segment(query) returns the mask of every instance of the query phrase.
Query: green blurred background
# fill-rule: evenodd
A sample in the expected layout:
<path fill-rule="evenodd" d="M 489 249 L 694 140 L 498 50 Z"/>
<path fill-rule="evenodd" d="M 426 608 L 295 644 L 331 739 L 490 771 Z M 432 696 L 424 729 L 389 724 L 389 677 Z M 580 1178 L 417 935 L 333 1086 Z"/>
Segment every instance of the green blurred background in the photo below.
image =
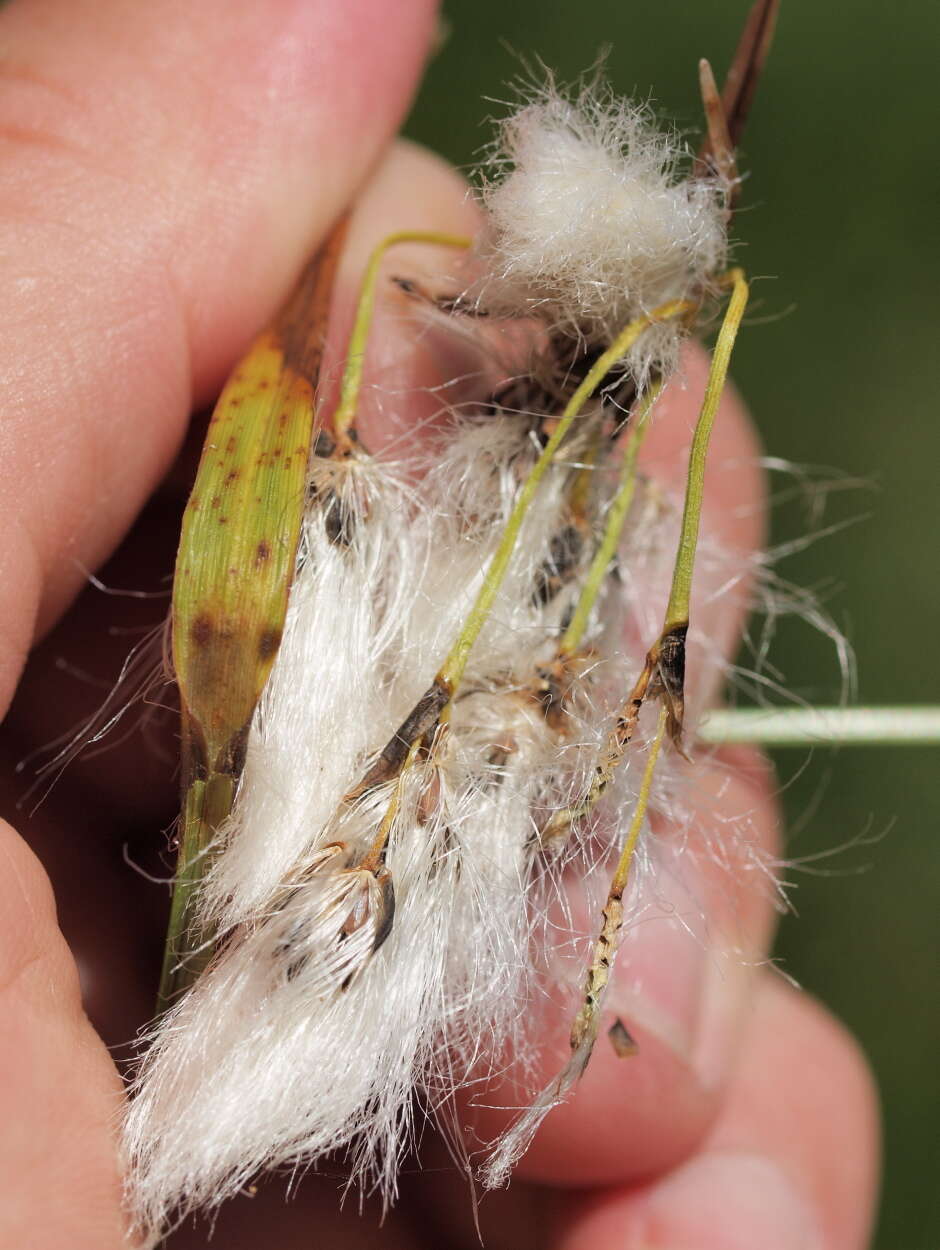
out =
<path fill-rule="evenodd" d="M 787 559 L 780 570 L 789 580 L 818 589 L 858 655 L 858 700 L 868 703 L 939 701 L 937 534 L 937 226 L 940 215 L 940 164 L 937 153 L 940 5 L 933 0 L 826 5 L 809 0 L 784 0 L 775 45 L 745 138 L 743 167 L 749 174 L 737 227 L 741 260 L 758 283 L 752 326 L 742 335 L 733 369 L 771 454 L 802 464 L 834 467 L 871 485 L 833 494 L 825 519 L 856 522 Z M 784 920 L 776 954 L 787 972 L 830 1005 L 860 1039 L 878 1076 L 884 1105 L 886 1168 L 877 1250 L 933 1250 L 940 1245 L 936 1124 L 940 1032 L 934 985 L 939 852 L 937 750 L 890 748 L 777 754 L 793 856 L 799 858 L 879 834 L 813 865 L 826 875 L 793 874 L 796 916 Z M 539 56 L 564 79 L 576 77 L 610 44 L 609 75 L 618 91 L 655 98 L 661 111 L 687 131 L 699 128 L 696 59 L 707 54 L 721 82 L 747 8 L 747 0 L 663 0 L 645 5 L 617 0 L 572 4 L 537 0 L 444 0 L 450 35 L 428 74 L 407 132 L 467 168 L 490 131 L 480 123 L 519 68 L 517 54 Z M 790 688 L 817 702 L 837 699 L 841 680 L 833 651 L 801 627 L 780 630 L 773 658 Z M 798 508 L 787 507 L 774 516 L 774 541 L 795 537 L 810 523 Z"/>

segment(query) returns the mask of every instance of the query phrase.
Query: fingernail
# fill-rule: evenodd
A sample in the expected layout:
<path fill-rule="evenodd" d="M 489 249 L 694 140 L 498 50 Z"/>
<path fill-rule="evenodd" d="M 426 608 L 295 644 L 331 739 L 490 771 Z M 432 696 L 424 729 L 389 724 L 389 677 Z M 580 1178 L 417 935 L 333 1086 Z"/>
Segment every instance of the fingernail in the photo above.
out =
<path fill-rule="evenodd" d="M 685 1165 L 648 1190 L 641 1209 L 648 1226 L 656 1230 L 655 1250 L 764 1250 L 821 1250 L 824 1244 L 811 1206 L 774 1161 L 751 1153 L 718 1153 L 701 1157 Z"/>
<path fill-rule="evenodd" d="M 751 964 L 745 953 L 731 943 L 728 934 L 715 931 L 709 893 L 714 891 L 715 866 L 703 863 L 701 850 L 691 850 L 684 838 L 655 838 L 650 838 L 649 851 L 652 862 L 639 880 L 608 1000 L 608 1007 L 619 1015 L 630 1032 L 632 1024 L 663 1041 L 691 1067 L 706 1091 L 720 1085 L 733 1062 L 741 1015 L 746 1003 Z"/>

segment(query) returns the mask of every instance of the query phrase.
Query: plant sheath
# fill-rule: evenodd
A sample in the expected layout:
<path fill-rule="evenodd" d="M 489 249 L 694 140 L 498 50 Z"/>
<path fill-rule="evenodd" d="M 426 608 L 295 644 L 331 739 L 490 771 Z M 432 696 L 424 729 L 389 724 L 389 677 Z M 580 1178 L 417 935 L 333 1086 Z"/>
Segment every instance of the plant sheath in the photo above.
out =
<path fill-rule="evenodd" d="M 212 415 L 193 490 L 185 511 L 174 579 L 172 610 L 172 657 L 181 697 L 182 809 L 178 858 L 158 1006 L 162 1010 L 191 982 L 212 955 L 213 934 L 197 931 L 193 917 L 193 896 L 205 872 L 220 827 L 230 813 L 243 763 L 251 719 L 279 648 L 299 540 L 314 419 L 314 403 L 333 279 L 344 230 L 341 224 L 307 266 L 281 315 L 251 346 L 230 377 Z"/>

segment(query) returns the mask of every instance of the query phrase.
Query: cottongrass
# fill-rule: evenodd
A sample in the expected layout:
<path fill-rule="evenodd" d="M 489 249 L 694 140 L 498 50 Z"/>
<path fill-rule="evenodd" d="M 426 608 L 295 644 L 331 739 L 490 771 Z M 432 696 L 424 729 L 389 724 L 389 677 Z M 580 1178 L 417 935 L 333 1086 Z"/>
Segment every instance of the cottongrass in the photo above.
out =
<path fill-rule="evenodd" d="M 577 652 L 561 661 L 558 644 L 575 608 L 617 484 L 604 456 L 623 414 L 609 396 L 585 407 L 533 500 L 504 578 L 455 691 L 432 709 L 426 734 L 398 744 L 396 734 L 430 690 L 480 589 L 516 501 L 554 420 L 580 381 L 578 368 L 632 320 L 673 299 L 706 300 L 725 255 L 725 188 L 717 179 L 682 177 L 679 143 L 655 130 L 646 112 L 594 89 L 572 100 L 548 88 L 507 120 L 482 198 L 486 219 L 474 260 L 483 267 L 454 308 L 543 323 L 543 361 L 511 393 L 444 419 L 432 440 L 394 460 L 366 454 L 313 456 L 301 546 L 281 648 L 251 728 L 244 771 L 231 817 L 220 830 L 199 900 L 198 926 L 217 936 L 216 955 L 196 983 L 151 1029 L 136 1075 L 124 1135 L 129 1209 L 151 1238 L 197 1209 L 213 1209 L 266 1168 L 311 1168 L 343 1152 L 350 1181 L 394 1199 L 398 1166 L 416 1138 L 416 1106 L 448 1128 L 457 1157 L 468 1148 L 452 1134 L 454 1097 L 486 1082 L 511 1050 L 534 1067 L 538 1041 L 526 1035 L 524 1005 L 539 995 L 543 977 L 588 940 L 598 902 L 603 868 L 634 801 L 641 770 L 627 761 L 603 800 L 603 822 L 590 813 L 560 838 L 542 837 L 553 817 L 574 807 L 589 787 L 612 719 L 658 630 L 678 525 L 677 504 L 641 487 Z M 636 393 L 673 368 L 686 323 L 676 318 L 647 329 L 618 368 Z M 498 1181 L 525 1146 L 542 1110 L 495 1148 L 487 1177 Z M 669 814 L 672 767 L 666 752 L 652 800 Z M 721 668 L 713 647 L 692 635 L 696 668 Z M 709 577 L 710 586 L 729 594 L 747 568 Z M 636 870 L 650 863 L 641 840 Z"/>

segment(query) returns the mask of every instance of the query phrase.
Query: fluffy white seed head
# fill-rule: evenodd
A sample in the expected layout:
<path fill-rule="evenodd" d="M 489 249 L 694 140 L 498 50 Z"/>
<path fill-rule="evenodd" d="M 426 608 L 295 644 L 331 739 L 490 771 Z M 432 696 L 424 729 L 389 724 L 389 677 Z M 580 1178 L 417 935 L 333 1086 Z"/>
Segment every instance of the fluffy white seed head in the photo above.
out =
<path fill-rule="evenodd" d="M 415 1106 L 449 1130 L 457 1090 L 481 1090 L 512 1054 L 523 1111 L 482 1171 L 485 1184 L 501 1183 L 558 1095 L 538 1095 L 538 1038 L 526 1034 L 549 986 L 566 985 L 576 1004 L 618 840 L 632 812 L 643 755 L 625 761 L 594 818 L 556 845 L 539 840 L 548 817 L 584 795 L 612 720 L 657 628 L 671 573 L 680 503 L 641 483 L 618 553 L 618 576 L 608 578 L 585 639 L 588 648 L 562 722 L 554 724 L 535 696 L 603 525 L 615 480 L 601 469 L 593 475 L 589 538 L 573 580 L 548 601 L 532 592 L 554 535 L 567 524 L 571 487 L 590 434 L 552 467 L 530 515 L 490 620 L 481 634 L 448 727 L 430 756 L 407 773 L 384 862 L 394 890 L 394 916 L 380 878 L 361 868 L 395 783 L 349 805 L 342 800 L 431 681 L 469 606 L 535 451 L 524 419 L 504 414 L 496 425 L 482 417 L 454 423 L 411 471 L 375 461 L 333 470 L 329 480 L 349 506 L 344 541 L 327 541 L 324 490 L 311 499 L 285 637 L 253 736 L 236 807 L 200 902 L 226 937 L 224 948 L 190 993 L 158 1023 L 138 1072 L 124 1135 L 128 1204 L 139 1229 L 153 1236 L 197 1208 L 214 1209 L 267 1167 L 313 1168 L 333 1151 L 345 1154 L 350 1179 L 393 1199 L 399 1165 L 420 1128 Z M 654 792 L 654 806 L 681 838 L 699 822 L 675 758 L 665 755 Z M 631 876 L 626 927 L 673 914 L 668 907 L 650 910 L 652 852 L 644 835 Z M 699 588 L 710 597 L 730 593 L 747 568 L 702 539 Z M 691 642 L 699 674 L 721 670 L 719 647 L 694 630 Z M 757 846 L 752 868 L 769 879 Z M 469 1149 L 451 1127 L 455 1153 Z M 726 849 L 702 851 L 724 864 Z M 732 827 L 726 842 L 747 841 Z"/>
<path fill-rule="evenodd" d="M 481 193 L 487 221 L 476 250 L 486 272 L 472 290 L 481 307 L 496 315 L 517 316 L 526 311 L 592 342 L 609 342 L 626 323 L 668 301 L 699 293 L 724 263 L 727 245 L 725 219 L 727 187 L 715 178 L 682 177 L 678 168 L 688 155 L 679 139 L 656 128 L 647 110 L 594 85 L 570 100 L 549 84 L 526 106 L 506 119 Z M 642 378 L 652 366 L 673 366 L 680 332 L 675 323 L 645 335 L 626 363 Z"/>
<path fill-rule="evenodd" d="M 528 1075 L 540 1043 L 525 1030 L 546 985 L 565 983 L 578 1000 L 615 849 L 633 809 L 640 769 L 626 759 L 596 812 L 555 845 L 541 833 L 588 791 L 611 724 L 660 626 L 678 527 L 678 504 L 641 482 L 612 568 L 588 624 L 579 663 L 549 688 L 561 638 L 603 531 L 618 477 L 595 454 L 606 436 L 604 407 L 589 406 L 540 484 L 486 624 L 476 641 L 446 725 L 404 775 L 364 794 L 353 790 L 428 688 L 468 614 L 541 444 L 528 410 L 452 416 L 436 442 L 396 465 L 366 456 L 315 465 L 283 644 L 251 730 L 245 773 L 198 901 L 201 924 L 225 938 L 216 957 L 189 994 L 159 1021 L 138 1071 L 124 1137 L 129 1205 L 139 1228 L 154 1235 L 197 1207 L 214 1208 L 266 1167 L 305 1169 L 337 1150 L 347 1158 L 350 1179 L 394 1198 L 398 1168 L 417 1131 L 415 1105 L 447 1126 L 457 1091 L 486 1082 L 510 1053 Z M 472 292 L 482 309 L 502 317 L 533 316 L 591 346 L 611 341 L 623 324 L 671 299 L 701 294 L 725 261 L 724 187 L 715 180 L 679 177 L 680 144 L 655 130 L 645 112 L 592 89 L 571 102 L 549 88 L 507 121 L 484 200 L 489 219 L 477 251 L 486 272 Z M 500 1181 L 558 1095 L 535 1086 L 519 1095 L 530 1106 L 493 1152 L 485 1180 Z M 681 330 L 672 322 L 649 330 L 623 365 L 639 383 L 673 365 Z M 750 570 L 701 541 L 696 593 L 727 595 Z M 667 754 L 657 776 L 652 805 L 677 829 L 693 827 L 682 806 L 681 771 Z M 702 690 L 724 669 L 720 647 L 695 625 L 689 639 Z M 654 876 L 644 834 L 631 875 L 626 928 L 644 918 L 638 888 Z M 585 466 L 592 468 L 586 502 L 573 503 Z M 371 851 L 387 826 L 380 871 Z"/>

